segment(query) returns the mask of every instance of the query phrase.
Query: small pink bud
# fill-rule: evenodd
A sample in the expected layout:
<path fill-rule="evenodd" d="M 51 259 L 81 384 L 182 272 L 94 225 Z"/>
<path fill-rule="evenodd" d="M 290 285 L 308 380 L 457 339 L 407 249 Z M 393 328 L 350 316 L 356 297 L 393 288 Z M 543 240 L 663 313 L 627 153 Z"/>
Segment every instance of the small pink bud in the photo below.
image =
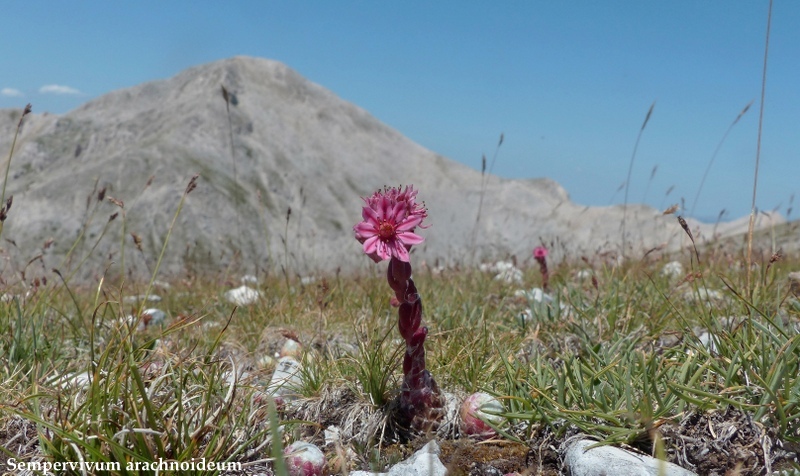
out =
<path fill-rule="evenodd" d="M 296 441 L 284 449 L 284 453 L 286 464 L 290 476 L 321 476 L 326 462 L 326 458 L 320 449 L 313 444 L 301 441 Z"/>
<path fill-rule="evenodd" d="M 466 398 L 461 407 L 460 412 L 461 423 L 460 428 L 461 432 L 468 436 L 474 437 L 480 439 L 486 439 L 494 437 L 498 433 L 486 422 L 489 422 L 496 426 L 503 422 L 503 417 L 497 414 L 504 412 L 501 402 L 494 397 L 486 393 L 479 392 L 472 394 Z"/>

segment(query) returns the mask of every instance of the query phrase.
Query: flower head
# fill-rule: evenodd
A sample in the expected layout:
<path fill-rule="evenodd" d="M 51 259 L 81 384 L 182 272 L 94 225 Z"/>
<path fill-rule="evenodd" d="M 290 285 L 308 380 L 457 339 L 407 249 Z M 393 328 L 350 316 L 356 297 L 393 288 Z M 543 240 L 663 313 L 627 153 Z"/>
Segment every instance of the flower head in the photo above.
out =
<path fill-rule="evenodd" d="M 364 252 L 377 263 L 394 257 L 403 262 L 409 262 L 409 251 L 412 245 L 423 243 L 423 238 L 413 232 L 417 226 L 421 226 L 423 219 L 427 217 L 427 211 L 424 206 L 416 203 L 417 191 L 411 186 L 407 186 L 404 190 L 399 187 L 384 188 L 363 199 L 366 205 L 362 209 L 362 215 L 363 221 L 354 226 L 355 237 L 363 246 Z"/>
<path fill-rule="evenodd" d="M 534 258 L 538 260 L 541 259 L 546 258 L 548 254 L 548 250 L 544 247 L 542 246 L 538 246 L 534 248 L 533 253 Z"/>

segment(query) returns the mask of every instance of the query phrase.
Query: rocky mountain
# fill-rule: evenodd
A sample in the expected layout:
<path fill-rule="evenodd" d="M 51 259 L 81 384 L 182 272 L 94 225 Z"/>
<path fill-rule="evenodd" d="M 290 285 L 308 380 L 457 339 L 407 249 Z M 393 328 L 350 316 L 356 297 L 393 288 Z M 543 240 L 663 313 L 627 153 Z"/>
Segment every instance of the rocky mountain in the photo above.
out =
<path fill-rule="evenodd" d="M 361 197 L 385 185 L 414 184 L 429 209 L 431 227 L 423 232 L 427 242 L 415 249 L 415 262 L 449 264 L 512 256 L 529 261 L 531 248 L 543 242 L 552 248 L 556 259 L 620 251 L 623 207 L 587 207 L 571 202 L 564 188 L 549 179 L 513 180 L 487 176 L 480 222 L 475 227 L 483 180 L 482 174 L 417 145 L 355 105 L 346 102 L 282 64 L 264 59 L 236 57 L 188 69 L 176 76 L 103 95 L 64 115 L 32 114 L 26 117 L 10 169 L 7 192 L 15 198 L 3 231 L 3 276 L 46 274 L 54 267 L 89 279 L 107 271 L 147 277 L 154 268 L 186 185 L 194 174 L 200 174 L 196 190 L 188 196 L 173 229 L 159 274 L 174 275 L 231 269 L 241 273 L 274 272 L 284 266 L 297 274 L 372 266 L 353 237 L 352 227 L 360 218 Z M 687 242 L 675 218 L 644 206 L 629 206 L 626 215 L 627 245 L 632 255 L 660 245 L 670 250 Z M 0 151 L 8 151 L 20 111 L 0 111 Z M 690 222 L 695 233 L 710 235 L 713 226 Z M 229 91 L 230 116 L 220 90 L 223 85 Z"/>

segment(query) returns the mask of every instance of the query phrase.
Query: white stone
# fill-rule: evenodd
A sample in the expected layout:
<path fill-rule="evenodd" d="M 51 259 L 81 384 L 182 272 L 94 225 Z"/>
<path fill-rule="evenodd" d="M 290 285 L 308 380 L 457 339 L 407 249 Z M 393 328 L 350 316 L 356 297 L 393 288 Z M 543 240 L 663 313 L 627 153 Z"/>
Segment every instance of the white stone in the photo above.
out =
<path fill-rule="evenodd" d="M 491 264 L 484 263 L 479 266 L 479 270 L 483 272 L 489 272 L 496 273 L 493 279 L 509 283 L 522 283 L 522 271 L 515 267 L 513 263 L 509 261 L 499 261 Z"/>
<path fill-rule="evenodd" d="M 716 353 L 716 349 L 715 338 L 712 334 L 707 331 L 703 331 L 699 333 L 698 338 L 702 345 L 712 353 Z"/>
<path fill-rule="evenodd" d="M 676 278 L 684 276 L 684 270 L 683 266 L 680 262 L 676 261 L 671 261 L 664 265 L 661 271 L 661 275 L 665 277 L 672 278 Z"/>
<path fill-rule="evenodd" d="M 544 314 L 548 313 L 548 308 L 554 309 L 555 299 L 549 294 L 544 292 L 541 288 L 535 287 L 529 291 L 521 290 L 516 290 L 515 296 L 526 298 L 530 304 L 530 309 L 522 312 L 518 317 L 523 324 L 533 320 L 535 315 Z M 569 311 L 569 305 L 559 301 L 558 306 L 561 311 Z"/>
<path fill-rule="evenodd" d="M 302 364 L 292 357 L 283 357 L 278 360 L 277 365 L 267 388 L 267 392 L 286 401 L 293 400 L 299 397 L 298 392 L 302 385 Z"/>
<path fill-rule="evenodd" d="M 723 293 L 720 291 L 703 287 L 699 287 L 696 291 L 693 289 L 686 289 L 683 293 L 683 295 L 686 300 L 695 302 L 699 301 L 703 302 L 708 301 L 715 301 L 719 302 L 724 301 L 725 297 Z"/>
<path fill-rule="evenodd" d="M 495 276 L 494 279 L 500 281 L 510 284 L 517 284 L 522 282 L 523 277 L 522 272 L 518 269 L 514 268 L 514 269 L 502 271 Z"/>
<path fill-rule="evenodd" d="M 167 316 L 165 312 L 159 309 L 155 308 L 150 308 L 142 311 L 142 322 L 145 327 L 158 326 L 162 325 L 165 321 Z"/>
<path fill-rule="evenodd" d="M 324 437 L 325 445 L 329 445 L 334 444 L 341 442 L 341 432 L 340 428 L 334 425 L 331 425 L 324 430 Z"/>
<path fill-rule="evenodd" d="M 162 300 L 161 296 L 154 294 L 147 295 L 139 295 L 125 296 L 122 301 L 127 304 L 133 304 L 144 301 L 149 302 L 159 302 Z"/>
<path fill-rule="evenodd" d="M 228 291 L 224 295 L 226 300 L 238 306 L 244 307 L 253 304 L 259 300 L 261 296 L 261 292 L 244 285 Z"/>
<path fill-rule="evenodd" d="M 603 475 L 626 476 L 697 476 L 696 474 L 672 463 L 659 460 L 650 456 L 632 453 L 616 447 L 604 445 L 588 449 L 593 445 L 597 445 L 597 441 L 581 439 L 569 444 L 564 457 L 564 462 L 570 476 L 599 476 Z"/>
<path fill-rule="evenodd" d="M 171 285 L 168 282 L 160 280 L 154 280 L 153 283 L 154 286 L 166 290 L 170 289 Z"/>
<path fill-rule="evenodd" d="M 29 289 L 24 295 L 20 294 L 3 293 L 0 297 L 0 301 L 6 303 L 10 303 L 14 301 L 14 300 L 18 300 L 22 301 L 28 298 L 33 294 Z"/>
<path fill-rule="evenodd" d="M 524 326 L 533 322 L 533 314 L 530 308 L 522 310 L 517 316 L 517 319 L 520 325 Z"/>
<path fill-rule="evenodd" d="M 383 473 L 364 471 L 355 471 L 348 473 L 353 476 L 445 476 L 447 472 L 446 468 L 439 458 L 441 450 L 435 440 L 432 440 L 415 453 L 408 459 L 390 468 L 389 473 Z"/>
<path fill-rule="evenodd" d="M 137 324 L 136 330 L 140 332 L 150 327 L 163 325 L 167 317 L 165 312 L 155 308 L 150 308 L 143 311 L 141 315 L 138 319 L 133 315 L 129 315 L 124 318 L 120 318 L 121 323 L 131 326 Z"/>
<path fill-rule="evenodd" d="M 536 287 L 528 291 L 522 290 L 518 290 L 515 292 L 515 296 L 525 297 L 527 299 L 534 302 L 541 303 L 549 303 L 553 302 L 553 298 L 548 294 L 544 292 L 541 288 Z"/>
<path fill-rule="evenodd" d="M 83 389 L 87 387 L 91 384 L 93 376 L 88 372 L 80 372 L 76 373 L 62 376 L 60 386 L 63 388 L 78 388 Z"/>

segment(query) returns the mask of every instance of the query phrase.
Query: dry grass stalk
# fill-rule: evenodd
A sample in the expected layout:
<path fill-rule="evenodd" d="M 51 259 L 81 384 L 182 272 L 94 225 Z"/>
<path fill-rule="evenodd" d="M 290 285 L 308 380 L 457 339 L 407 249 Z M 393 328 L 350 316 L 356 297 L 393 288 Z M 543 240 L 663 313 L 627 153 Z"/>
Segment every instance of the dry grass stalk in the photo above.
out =
<path fill-rule="evenodd" d="M 6 201 L 6 191 L 11 162 L 19 133 L 22 127 L 24 118 L 32 111 L 32 107 L 30 103 L 25 107 L 17 125 L 7 160 L 5 173 L 2 191 L 2 195 L 0 195 L 0 203 Z M 5 218 L 6 218 L 4 213 L 3 220 L 0 220 L 0 234 L 2 234 L 3 226 Z M 10 201 L 10 197 L 3 212 L 7 213 L 11 205 Z"/>
<path fill-rule="evenodd" d="M 708 174 L 720 149 L 730 132 L 736 124 L 752 105 L 753 101 L 750 101 L 741 111 L 727 129 L 712 155 L 702 177 L 695 196 L 692 207 L 690 211 L 690 216 L 694 216 L 694 211 Z"/>
<path fill-rule="evenodd" d="M 629 188 L 634 162 L 639 143 L 643 132 L 654 110 L 655 102 L 653 102 L 648 111 L 638 134 L 633 151 L 628 171 L 627 178 L 624 184 L 625 186 L 625 191 L 622 226 L 622 235 L 621 244 L 622 248 L 621 253 L 623 260 L 625 256 L 625 244 L 626 238 L 625 239 L 628 198 Z"/>
<path fill-rule="evenodd" d="M 693 235 L 685 219 L 681 216 L 677 216 L 678 221 L 683 229 L 689 237 L 692 243 L 695 253 L 697 260 L 699 266 L 700 260 L 699 255 Z"/>
<path fill-rule="evenodd" d="M 475 256 L 478 230 L 482 212 L 482 208 L 487 184 L 495 163 L 500 147 L 504 140 L 504 134 L 501 133 L 487 174 L 486 167 L 486 156 L 482 154 L 482 166 L 481 171 L 482 175 L 481 180 L 481 189 L 477 214 L 470 241 L 470 248 L 473 261 Z"/>
<path fill-rule="evenodd" d="M 678 204 L 674 204 L 662 212 L 662 215 L 669 215 L 673 214 L 678 210 L 679 206 Z"/>
<path fill-rule="evenodd" d="M 765 46 L 764 60 L 762 74 L 762 82 L 757 144 L 752 198 L 750 219 L 748 229 L 747 252 L 747 282 L 748 292 L 752 293 L 751 283 L 752 253 L 752 246 L 756 212 L 756 202 L 758 175 L 760 160 L 761 143 L 763 126 L 764 104 L 767 70 L 770 33 L 773 1 L 770 0 L 768 11 Z"/>
<path fill-rule="evenodd" d="M 122 209 L 124 209 L 124 202 L 111 196 L 108 196 L 107 199 L 110 202 Z"/>

